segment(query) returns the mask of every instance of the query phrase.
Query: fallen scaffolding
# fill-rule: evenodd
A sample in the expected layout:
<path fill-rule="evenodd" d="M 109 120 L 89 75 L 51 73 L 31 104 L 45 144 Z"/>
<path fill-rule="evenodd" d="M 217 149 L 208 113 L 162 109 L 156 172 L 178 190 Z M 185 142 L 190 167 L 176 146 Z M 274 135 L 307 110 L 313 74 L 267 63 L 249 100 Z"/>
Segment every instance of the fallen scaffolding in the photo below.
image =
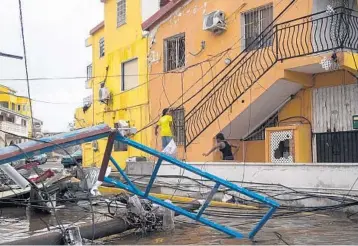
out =
<path fill-rule="evenodd" d="M 252 239 L 271 217 L 279 206 L 277 202 L 218 177 L 194 167 L 188 164 L 136 142 L 122 135 L 124 130 L 112 129 L 106 125 L 100 125 L 94 127 L 86 128 L 58 135 L 27 142 L 16 146 L 10 146 L 0 150 L 0 165 L 48 152 L 52 151 L 59 148 L 64 148 L 103 138 L 108 138 L 107 144 L 98 180 L 113 184 L 117 187 L 124 189 L 136 195 L 177 213 L 192 219 L 235 238 L 245 238 L 244 234 L 233 229 L 217 223 L 203 217 L 203 213 L 209 205 L 213 197 L 221 185 L 222 186 L 244 195 L 265 205 L 270 209 L 254 227 L 247 237 Z M 163 161 L 170 163 L 195 174 L 214 182 L 215 184 L 206 200 L 200 208 L 198 213 L 190 212 L 173 204 L 168 201 L 161 200 L 149 194 L 158 173 L 158 171 Z M 113 148 L 114 141 L 118 141 L 145 152 L 158 158 L 155 168 L 145 191 L 142 191 L 134 185 L 119 165 L 111 155 Z M 109 162 L 110 160 L 127 183 L 125 184 L 112 178 L 106 177 L 106 173 Z"/>

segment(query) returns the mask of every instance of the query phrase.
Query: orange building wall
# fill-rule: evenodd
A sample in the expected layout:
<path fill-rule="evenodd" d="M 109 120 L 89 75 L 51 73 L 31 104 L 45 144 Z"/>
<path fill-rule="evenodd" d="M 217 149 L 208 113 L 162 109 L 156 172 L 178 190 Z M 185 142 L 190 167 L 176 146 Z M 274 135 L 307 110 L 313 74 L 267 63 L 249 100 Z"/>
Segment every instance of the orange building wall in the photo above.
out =
<path fill-rule="evenodd" d="M 171 105 L 175 108 L 184 102 L 186 115 L 192 109 L 215 84 L 211 84 L 198 94 L 200 89 L 217 75 L 224 77 L 220 72 L 225 66 L 224 59 L 228 58 L 232 60 L 242 51 L 242 28 L 241 23 L 242 13 L 254 8 L 270 3 L 274 6 L 274 18 L 289 4 L 290 0 L 276 1 L 259 0 L 255 1 L 241 0 L 226 0 L 224 5 L 221 0 L 207 1 L 203 0 L 190 1 L 177 10 L 166 19 L 160 23 L 150 32 L 149 39 L 150 48 L 149 59 L 150 86 L 149 94 L 151 121 L 158 120 L 162 109 Z M 287 118 L 294 117 L 304 117 L 311 121 L 312 117 L 311 87 L 326 86 L 334 81 L 339 82 L 340 72 L 334 72 L 328 83 L 326 78 L 321 78 L 321 75 L 308 75 L 296 73 L 290 76 L 284 72 L 288 69 L 313 64 L 318 64 L 323 57 L 317 56 L 305 56 L 278 63 L 257 83 L 251 88 L 251 92 L 245 94 L 233 104 L 232 108 L 226 112 L 215 122 L 196 140 L 189 146 L 185 154 L 183 147 L 179 148 L 178 158 L 190 161 L 201 161 L 220 160 L 220 154 L 216 153 L 208 158 L 203 158 L 202 153 L 207 152 L 215 143 L 214 136 L 224 128 L 252 102 L 265 92 L 264 88 L 268 88 L 276 81 L 280 79 L 286 79 L 303 85 L 305 89 L 298 93 L 294 99 L 282 108 L 278 118 L 287 124 Z M 163 74 L 163 39 L 185 32 L 186 46 L 186 68 Z M 202 30 L 203 15 L 215 10 L 221 10 L 225 12 L 228 20 L 227 31 L 218 36 Z M 245 142 L 245 149 L 240 142 L 240 150 L 236 155 L 238 161 L 265 162 L 265 141 Z M 279 23 L 307 15 L 312 13 L 312 0 L 299 0 L 277 21 Z M 199 54 L 194 56 L 200 49 L 202 40 L 206 42 L 206 48 Z M 161 146 L 159 137 L 153 139 L 151 146 Z"/>

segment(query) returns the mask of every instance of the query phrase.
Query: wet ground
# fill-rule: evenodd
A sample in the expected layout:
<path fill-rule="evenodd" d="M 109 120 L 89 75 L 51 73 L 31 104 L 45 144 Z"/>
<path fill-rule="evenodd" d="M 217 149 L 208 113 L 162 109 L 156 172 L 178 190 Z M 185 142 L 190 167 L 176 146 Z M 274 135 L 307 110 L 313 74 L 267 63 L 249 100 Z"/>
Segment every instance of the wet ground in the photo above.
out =
<path fill-rule="evenodd" d="M 92 222 L 92 217 L 88 207 L 68 206 L 69 207 L 59 208 L 56 213 L 57 218 L 52 215 L 35 213 L 23 207 L 13 208 L 0 208 L 0 243 L 4 243 L 26 238 L 33 235 L 43 234 L 50 230 L 56 230 L 58 220 L 65 229 L 71 225 L 79 225 Z M 109 218 L 101 214 L 104 209 L 99 209 L 94 207 L 95 211 L 95 222 L 103 221 Z"/>
<path fill-rule="evenodd" d="M 131 231 L 121 235 L 116 235 L 96 241 L 95 244 L 138 245 L 150 244 L 165 245 L 202 244 L 220 245 L 223 244 L 266 244 L 264 245 L 319 244 L 341 245 L 344 244 L 358 244 L 358 224 L 340 215 L 315 214 L 305 213 L 303 214 L 287 215 L 282 217 L 271 219 L 267 225 L 260 231 L 253 242 L 246 240 L 237 240 L 228 238 L 227 236 L 201 225 L 194 223 L 190 220 L 182 217 L 176 217 L 175 230 L 172 232 L 157 232 L 144 235 L 141 232 Z M 54 229 L 57 223 L 55 216 L 33 214 L 24 208 L 2 208 L 0 220 L 0 242 L 3 243 L 19 239 L 28 237 L 32 235 L 44 233 L 49 229 Z M 74 224 L 88 223 L 92 221 L 90 214 L 87 207 L 81 207 L 74 206 L 57 210 L 57 215 L 61 223 L 65 227 Z M 223 210 L 219 213 L 216 209 L 216 215 L 221 215 L 221 218 L 215 217 L 215 221 L 237 228 L 246 233 L 254 226 L 256 219 L 248 219 L 234 211 L 230 210 Z M 103 208 L 96 206 L 95 221 L 102 221 L 109 218 L 100 213 L 105 213 L 107 208 Z"/>
<path fill-rule="evenodd" d="M 133 233 L 122 236 L 115 236 L 106 240 L 102 240 L 102 244 L 119 244 L 123 245 L 134 244 L 142 245 L 147 244 L 170 245 L 197 244 L 222 245 L 258 244 L 263 245 L 308 245 L 312 244 L 347 245 L 354 245 L 358 244 L 358 224 L 346 219 L 335 216 L 310 214 L 301 215 L 272 219 L 257 235 L 254 242 L 247 240 L 241 240 L 231 239 L 224 235 L 208 228 L 197 224 L 193 224 L 187 220 L 177 219 L 175 231 L 171 233 L 154 233 L 144 237 L 139 233 Z M 247 232 L 254 225 L 253 221 L 242 219 L 221 219 L 220 222 L 230 226 L 235 226 L 237 229 L 238 224 L 249 223 L 249 225 L 239 226 Z"/>

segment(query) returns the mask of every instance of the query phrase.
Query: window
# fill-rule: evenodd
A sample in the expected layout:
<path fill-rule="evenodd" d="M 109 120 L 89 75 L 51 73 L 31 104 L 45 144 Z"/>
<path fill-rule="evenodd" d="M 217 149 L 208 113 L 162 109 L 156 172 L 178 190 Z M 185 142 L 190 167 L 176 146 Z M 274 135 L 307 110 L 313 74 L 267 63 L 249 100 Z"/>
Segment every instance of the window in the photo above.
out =
<path fill-rule="evenodd" d="M 139 85 L 138 80 L 138 59 L 135 59 L 122 63 L 122 91 L 124 91 L 129 90 L 138 86 Z"/>
<path fill-rule="evenodd" d="M 23 111 L 26 111 L 26 105 L 23 105 L 22 108 Z"/>
<path fill-rule="evenodd" d="M 273 40 L 272 30 L 268 29 L 266 33 L 262 33 L 273 21 L 273 8 L 272 4 L 270 4 L 250 11 L 245 13 L 244 14 L 244 35 L 245 33 L 244 45 L 245 49 L 252 50 L 265 47 L 271 45 Z M 256 40 L 261 34 L 263 39 L 260 38 Z M 256 43 L 252 44 L 254 40 Z"/>
<path fill-rule="evenodd" d="M 7 102 L 0 102 L 0 106 L 5 108 L 9 108 L 9 103 Z"/>
<path fill-rule="evenodd" d="M 91 64 L 87 66 L 87 81 L 91 79 L 92 77 L 92 64 Z"/>
<path fill-rule="evenodd" d="M 105 43 L 104 38 L 101 38 L 99 41 L 99 54 L 100 58 L 105 56 Z"/>
<path fill-rule="evenodd" d="M 164 40 L 164 70 L 167 71 L 176 70 L 174 69 L 180 68 L 185 66 L 185 34 L 181 34 Z"/>
<path fill-rule="evenodd" d="M 21 105 L 17 105 L 17 111 L 21 111 Z"/>
<path fill-rule="evenodd" d="M 13 103 L 11 103 L 11 108 L 14 112 L 15 110 L 15 106 L 17 106 Z"/>
<path fill-rule="evenodd" d="M 265 140 L 265 130 L 266 128 L 275 127 L 278 123 L 278 113 L 276 113 L 266 121 L 247 137 L 243 140 L 246 141 L 256 141 Z"/>
<path fill-rule="evenodd" d="M 125 144 L 119 141 L 114 141 L 114 151 L 116 152 L 123 151 L 121 152 L 126 151 L 128 150 L 128 146 Z"/>
<path fill-rule="evenodd" d="M 126 0 L 117 0 L 117 27 L 119 27 L 126 23 Z"/>
<path fill-rule="evenodd" d="M 172 111 L 173 122 L 174 134 L 174 139 L 177 145 L 185 145 L 185 121 L 184 117 L 185 115 L 183 107 Z"/>

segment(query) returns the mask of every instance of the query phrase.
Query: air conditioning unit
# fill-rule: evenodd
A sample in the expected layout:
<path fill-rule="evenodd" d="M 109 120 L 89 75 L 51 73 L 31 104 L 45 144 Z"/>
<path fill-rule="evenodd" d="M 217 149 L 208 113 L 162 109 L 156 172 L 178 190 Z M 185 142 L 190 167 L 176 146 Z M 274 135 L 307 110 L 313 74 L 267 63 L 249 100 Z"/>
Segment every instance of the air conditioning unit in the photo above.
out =
<path fill-rule="evenodd" d="M 204 16 L 203 26 L 203 30 L 212 32 L 215 34 L 220 34 L 226 30 L 226 26 L 225 15 L 223 11 L 218 10 L 213 12 L 212 12 Z"/>
<path fill-rule="evenodd" d="M 99 98 L 100 102 L 107 104 L 110 99 L 110 90 L 109 92 L 108 88 L 104 87 L 101 87 L 99 91 Z"/>
<path fill-rule="evenodd" d="M 117 128 L 121 134 L 121 135 L 126 136 L 132 135 L 136 133 L 137 131 L 138 130 L 134 127 L 130 127 L 129 122 L 130 121 L 120 120 L 116 123 L 115 124 L 115 128 Z"/>

